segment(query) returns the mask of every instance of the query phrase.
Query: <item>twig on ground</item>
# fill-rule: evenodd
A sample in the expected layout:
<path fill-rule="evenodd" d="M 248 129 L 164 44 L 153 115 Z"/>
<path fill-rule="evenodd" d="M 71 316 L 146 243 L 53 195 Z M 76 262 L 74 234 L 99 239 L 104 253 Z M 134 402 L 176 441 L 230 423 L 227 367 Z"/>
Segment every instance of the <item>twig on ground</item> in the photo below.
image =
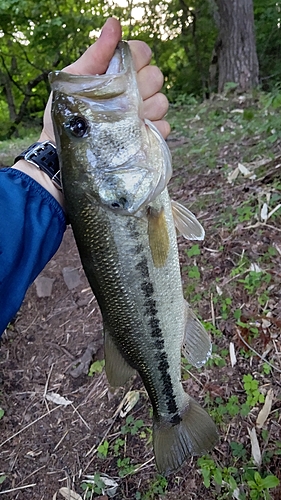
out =
<path fill-rule="evenodd" d="M 216 327 L 216 320 L 214 308 L 213 299 L 213 293 L 211 293 L 210 301 L 211 303 L 211 311 L 212 319 L 212 323 L 215 329 Z"/>
<path fill-rule="evenodd" d="M 137 468 L 133 470 L 135 471 L 129 473 L 122 477 L 125 477 L 129 475 L 135 474 L 137 473 L 144 468 L 154 460 L 154 456 L 152 457 L 144 463 L 139 465 L 140 466 L 136 467 Z"/>
<path fill-rule="evenodd" d="M 37 483 L 33 483 L 33 484 L 26 485 L 21 487 L 18 487 L 6 490 L 0 491 L 0 495 L 7 494 L 5 493 L 10 493 L 16 491 L 29 488 L 36 486 Z"/>
<path fill-rule="evenodd" d="M 241 227 L 242 230 L 254 229 L 260 227 L 260 226 L 265 227 L 266 227 L 270 228 L 279 232 L 281 232 L 281 229 L 269 224 L 258 221 L 258 222 L 252 225 Z"/>
<path fill-rule="evenodd" d="M 204 384 L 191 372 L 185 367 L 183 369 L 193 378 L 194 378 L 195 381 L 202 387 L 204 387 Z"/>
<path fill-rule="evenodd" d="M 22 331 L 22 333 L 26 333 L 29 329 L 35 322 L 37 319 L 39 315 L 40 314 L 37 314 L 30 324 L 29 324 L 27 328 Z"/>
<path fill-rule="evenodd" d="M 43 399 L 46 406 L 48 412 L 50 411 L 49 408 L 48 403 L 46 397 L 46 396 L 48 389 L 49 382 L 53 368 L 54 364 L 52 364 L 49 371 L 46 382 L 43 395 Z"/>
<path fill-rule="evenodd" d="M 42 469 L 46 467 L 46 465 L 44 465 L 39 468 L 32 472 L 19 482 L 18 485 L 22 484 L 25 481 L 33 475 L 35 474 Z"/>
<path fill-rule="evenodd" d="M 56 451 L 68 433 L 69 431 L 68 429 L 63 435 L 59 441 L 56 445 L 53 450 L 53 453 Z"/>
<path fill-rule="evenodd" d="M 264 362 L 270 366 L 272 368 L 278 372 L 281 373 L 281 370 L 277 367 L 265 359 L 264 359 L 262 355 L 261 355 L 252 347 L 248 344 L 240 333 L 238 329 L 237 328 L 237 332 L 239 337 L 242 341 L 248 348 L 250 350 Z"/>
<path fill-rule="evenodd" d="M 84 474 L 94 459 L 96 453 L 97 453 L 99 446 L 103 443 L 105 439 L 108 435 L 114 424 L 118 415 L 115 412 L 114 417 L 113 417 L 109 427 L 105 433 L 101 440 L 97 446 L 95 445 L 86 453 L 86 457 L 88 457 L 92 452 L 93 454 L 93 456 L 86 466 L 83 472 Z"/>
<path fill-rule="evenodd" d="M 72 403 L 71 405 L 74 411 L 74 413 L 77 413 L 81 420 L 84 424 L 91 432 L 92 429 L 91 428 L 83 418 L 79 412 L 78 411 Z"/>
<path fill-rule="evenodd" d="M 0 449 L 5 444 L 29 428 L 42 419 L 50 414 L 57 409 L 61 407 L 60 406 L 56 406 L 48 412 L 45 413 L 35 420 L 27 425 L 11 436 L 5 440 L 1 443 L 0 444 Z"/>
<path fill-rule="evenodd" d="M 47 393 L 49 382 L 51 375 L 54 365 L 54 363 L 52 363 L 52 364 L 49 371 L 46 382 L 44 390 L 43 397 L 45 399 Z"/>

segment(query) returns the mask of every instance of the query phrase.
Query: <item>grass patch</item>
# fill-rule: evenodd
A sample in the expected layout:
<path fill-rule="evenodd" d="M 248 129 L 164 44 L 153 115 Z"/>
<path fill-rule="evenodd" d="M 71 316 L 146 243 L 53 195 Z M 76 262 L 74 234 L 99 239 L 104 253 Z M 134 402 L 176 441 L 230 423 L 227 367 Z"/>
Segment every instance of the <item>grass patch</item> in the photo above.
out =
<path fill-rule="evenodd" d="M 37 141 L 41 133 L 41 129 L 37 129 L 31 129 L 28 134 L 17 138 L 9 139 L 11 140 L 0 141 L 0 166 L 13 166 L 15 157 L 33 143 Z"/>

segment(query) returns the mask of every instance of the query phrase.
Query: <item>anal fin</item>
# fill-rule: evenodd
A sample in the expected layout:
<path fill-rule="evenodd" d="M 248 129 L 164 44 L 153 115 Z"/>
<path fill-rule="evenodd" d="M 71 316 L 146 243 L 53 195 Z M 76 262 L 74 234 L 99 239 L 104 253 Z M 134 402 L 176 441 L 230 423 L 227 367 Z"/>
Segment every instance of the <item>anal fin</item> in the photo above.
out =
<path fill-rule="evenodd" d="M 211 341 L 209 335 L 206 330 L 202 324 L 196 316 L 189 304 L 185 300 L 186 312 L 186 318 L 185 331 L 182 346 L 182 351 L 187 360 L 195 367 L 199 368 L 206 363 L 210 356 L 212 351 L 212 346 Z"/>
<path fill-rule="evenodd" d="M 110 386 L 114 388 L 115 387 L 124 386 L 127 381 L 133 376 L 135 375 L 135 371 L 127 362 L 119 351 L 115 344 L 109 331 L 105 325 L 104 330 L 104 339 L 105 361 L 105 369 L 107 378 Z"/>

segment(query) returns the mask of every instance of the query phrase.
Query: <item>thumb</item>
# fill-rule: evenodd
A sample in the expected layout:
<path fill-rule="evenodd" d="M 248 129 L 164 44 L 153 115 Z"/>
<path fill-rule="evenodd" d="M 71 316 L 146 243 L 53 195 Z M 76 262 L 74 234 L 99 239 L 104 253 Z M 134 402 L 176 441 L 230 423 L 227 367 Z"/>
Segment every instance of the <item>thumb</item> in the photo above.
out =
<path fill-rule="evenodd" d="M 66 67 L 63 71 L 67 71 L 68 73 L 80 75 L 86 75 L 101 74 L 105 73 L 112 58 L 117 45 L 122 36 L 122 32 L 120 22 L 114 18 L 108 18 L 103 27 L 100 36 L 96 42 L 88 48 L 78 60 L 72 64 Z"/>

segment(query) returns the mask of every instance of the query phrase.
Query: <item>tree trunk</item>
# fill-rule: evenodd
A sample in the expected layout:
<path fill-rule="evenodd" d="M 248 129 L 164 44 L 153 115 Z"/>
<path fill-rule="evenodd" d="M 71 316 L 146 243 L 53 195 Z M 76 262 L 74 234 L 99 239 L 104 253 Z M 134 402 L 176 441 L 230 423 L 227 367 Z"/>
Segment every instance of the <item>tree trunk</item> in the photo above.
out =
<path fill-rule="evenodd" d="M 10 121 L 13 122 L 16 118 L 16 109 L 14 101 L 14 99 L 12 91 L 11 82 L 7 74 L 3 73 L 1 73 L 1 84 L 3 81 L 3 91 L 6 97 L 7 103 L 8 104 L 9 116 Z"/>
<path fill-rule="evenodd" d="M 17 128 L 17 125 L 22 121 L 27 109 L 29 102 L 32 97 L 32 89 L 34 89 L 40 82 L 44 80 L 47 81 L 48 79 L 48 71 L 46 71 L 36 77 L 27 84 L 24 90 L 24 98 L 21 103 L 18 113 L 16 115 L 12 125 L 9 128 L 7 132 L 7 138 L 10 139 Z"/>
<path fill-rule="evenodd" d="M 218 7 L 219 21 L 219 36 L 216 45 L 217 50 L 218 72 L 218 92 L 223 92 L 226 82 L 233 82 L 237 84 L 237 91 L 244 92 L 249 90 L 258 85 L 259 70 L 255 39 L 254 28 L 253 0 L 215 0 Z"/>

